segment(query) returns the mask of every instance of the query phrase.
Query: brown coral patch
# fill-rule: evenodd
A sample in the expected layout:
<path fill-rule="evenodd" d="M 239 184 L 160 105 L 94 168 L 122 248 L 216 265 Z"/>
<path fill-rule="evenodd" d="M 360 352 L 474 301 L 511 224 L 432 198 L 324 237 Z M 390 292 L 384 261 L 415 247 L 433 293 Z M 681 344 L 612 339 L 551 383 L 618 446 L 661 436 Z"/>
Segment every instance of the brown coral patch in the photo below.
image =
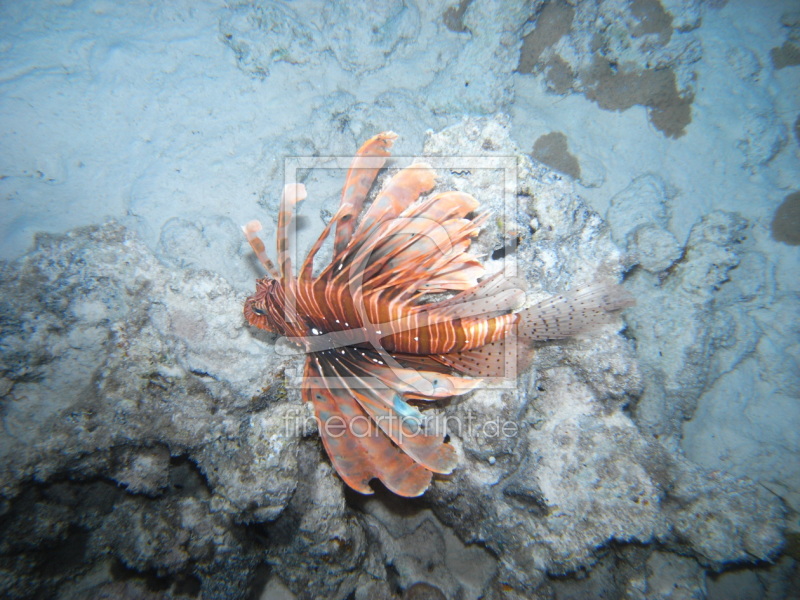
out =
<path fill-rule="evenodd" d="M 533 73 L 543 52 L 555 44 L 565 35 L 569 32 L 574 18 L 575 12 L 574 8 L 562 0 L 557 0 L 544 6 L 536 19 L 536 27 L 523 38 L 523 44 L 520 55 L 520 59 L 517 69 L 519 73 L 528 74 Z"/>
<path fill-rule="evenodd" d="M 581 172 L 579 163 L 576 157 L 568 152 L 568 147 L 567 138 L 564 133 L 557 131 L 540 136 L 534 144 L 532 155 L 534 158 L 556 170 L 577 179 L 579 178 Z"/>
<path fill-rule="evenodd" d="M 800 192 L 793 192 L 785 197 L 785 199 L 776 211 L 771 224 L 771 231 L 773 240 L 795 246 L 800 245 Z"/>
<path fill-rule="evenodd" d="M 639 21 L 637 25 L 631 28 L 631 35 L 635 38 L 650 34 L 658 34 L 660 45 L 665 45 L 670 41 L 672 34 L 672 16 L 666 11 L 658 0 L 633 0 L 630 5 L 630 10 L 634 17 Z"/>
<path fill-rule="evenodd" d="M 639 72 L 616 67 L 600 57 L 596 57 L 591 67 L 583 75 L 582 79 L 587 86 L 586 97 L 594 101 L 603 109 L 622 111 L 638 104 L 648 107 L 648 114 L 653 125 L 669 137 L 677 138 L 685 134 L 685 129 L 691 121 L 691 105 L 693 101 L 693 95 L 683 96 L 679 93 L 674 72 L 670 69 L 646 69 Z"/>
<path fill-rule="evenodd" d="M 770 55 L 774 69 L 778 70 L 787 67 L 800 65 L 800 46 L 790 41 L 786 41 L 779 47 L 771 48 Z"/>
<path fill-rule="evenodd" d="M 462 33 L 469 32 L 469 30 L 464 24 L 463 19 L 467 9 L 472 2 L 472 0 L 461 0 L 459 4 L 451 7 L 447 8 L 443 14 L 443 21 L 446 27 L 451 31 L 458 33 Z"/>
<path fill-rule="evenodd" d="M 573 86 L 575 79 L 575 75 L 569 64 L 558 54 L 554 54 L 545 65 L 545 77 L 549 87 L 557 94 L 562 95 L 568 92 Z"/>

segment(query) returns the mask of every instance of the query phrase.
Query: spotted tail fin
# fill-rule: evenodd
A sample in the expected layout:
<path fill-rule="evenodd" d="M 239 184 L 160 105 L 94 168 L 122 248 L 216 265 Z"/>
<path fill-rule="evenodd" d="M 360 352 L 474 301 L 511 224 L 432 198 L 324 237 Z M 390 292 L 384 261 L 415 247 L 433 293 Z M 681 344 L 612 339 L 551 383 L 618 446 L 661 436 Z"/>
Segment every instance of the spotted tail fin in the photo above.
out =
<path fill-rule="evenodd" d="M 635 304 L 633 297 L 621 286 L 605 281 L 598 281 L 575 291 L 551 297 L 517 313 L 516 331 L 510 331 L 504 339 L 494 341 L 477 348 L 446 354 L 431 355 L 433 359 L 463 374 L 473 376 L 507 378 L 522 372 L 529 366 L 534 352 L 533 342 L 567 338 L 589 332 L 600 326 L 613 322 L 618 311 Z"/>
<path fill-rule="evenodd" d="M 591 331 L 600 326 L 612 322 L 616 312 L 635 304 L 635 300 L 622 286 L 605 281 L 598 281 L 573 291 L 553 296 L 519 312 L 518 333 L 521 340 L 528 342 L 562 339 Z"/>

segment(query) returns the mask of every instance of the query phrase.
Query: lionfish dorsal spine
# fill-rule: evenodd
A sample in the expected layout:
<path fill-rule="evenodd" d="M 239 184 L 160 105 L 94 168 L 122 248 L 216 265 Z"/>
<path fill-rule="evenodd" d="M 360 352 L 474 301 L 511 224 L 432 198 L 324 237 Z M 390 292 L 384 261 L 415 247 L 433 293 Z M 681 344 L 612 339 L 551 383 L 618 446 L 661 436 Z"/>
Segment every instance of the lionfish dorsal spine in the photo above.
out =
<path fill-rule="evenodd" d="M 289 286 L 294 279 L 290 249 L 292 238 L 292 225 L 297 204 L 308 196 L 304 184 L 292 183 L 284 186 L 278 217 L 278 221 L 276 247 L 281 279 Z"/>
<path fill-rule="evenodd" d="M 339 208 L 324 229 L 309 251 L 299 271 L 298 277 L 302 281 L 311 281 L 313 274 L 313 260 L 334 227 L 334 258 L 341 255 L 352 235 L 356 220 L 363 207 L 367 195 L 378 173 L 385 163 L 386 159 L 390 154 L 389 150 L 397 136 L 394 132 L 383 132 L 369 139 L 358 151 L 348 171 Z"/>
<path fill-rule="evenodd" d="M 384 166 L 386 159 L 390 154 L 390 149 L 398 136 L 392 132 L 383 132 L 369 139 L 359 150 L 353 160 L 346 177 L 339 209 L 335 217 L 336 223 L 336 229 L 334 239 L 334 255 L 340 254 L 350 241 L 356 226 L 357 219 L 361 212 L 367 196 L 380 170 Z"/>

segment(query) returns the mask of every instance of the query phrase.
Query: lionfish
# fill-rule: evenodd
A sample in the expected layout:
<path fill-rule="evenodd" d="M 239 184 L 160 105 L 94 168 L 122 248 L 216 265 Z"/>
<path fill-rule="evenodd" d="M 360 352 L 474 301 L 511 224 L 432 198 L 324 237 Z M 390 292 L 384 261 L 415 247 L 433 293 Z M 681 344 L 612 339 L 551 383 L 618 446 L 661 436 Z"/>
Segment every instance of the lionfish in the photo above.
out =
<path fill-rule="evenodd" d="M 453 190 L 429 195 L 435 185 L 435 173 L 427 163 L 414 163 L 392 176 L 359 220 L 365 201 L 397 135 L 384 131 L 363 144 L 347 172 L 340 205 L 295 274 L 289 251 L 289 229 L 296 204 L 306 197 L 305 185 L 292 183 L 284 188 L 277 224 L 277 266 L 269 259 L 258 235 L 262 224 L 253 220 L 242 229 L 268 275 L 256 282 L 256 292 L 245 301 L 244 314 L 249 324 L 285 337 L 306 353 L 301 397 L 312 403 L 322 442 L 334 468 L 349 487 L 363 494 L 374 493 L 370 483 L 375 477 L 398 496 L 420 496 L 429 487 L 433 474 L 450 474 L 457 464 L 457 454 L 443 432 L 429 431 L 417 404 L 467 393 L 481 382 L 480 377 L 503 376 L 507 371 L 507 344 L 514 344 L 523 365 L 528 360 L 533 342 L 569 337 L 608 321 L 610 314 L 631 304 L 630 296 L 617 285 L 600 282 L 514 312 L 524 299 L 524 286 L 499 274 L 486 277 L 479 259 L 467 250 L 487 215 L 475 213 L 480 204 L 470 195 Z M 313 260 L 332 230 L 334 234 L 332 260 L 315 274 Z"/>

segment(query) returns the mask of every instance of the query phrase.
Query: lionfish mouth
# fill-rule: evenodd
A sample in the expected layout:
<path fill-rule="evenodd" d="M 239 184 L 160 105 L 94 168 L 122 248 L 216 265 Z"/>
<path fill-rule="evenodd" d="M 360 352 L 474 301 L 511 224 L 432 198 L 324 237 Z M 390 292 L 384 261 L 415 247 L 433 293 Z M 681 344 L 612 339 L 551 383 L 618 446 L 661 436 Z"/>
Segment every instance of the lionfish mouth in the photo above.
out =
<path fill-rule="evenodd" d="M 501 273 L 485 278 L 482 264 L 468 249 L 486 217 L 476 214 L 479 204 L 474 197 L 454 190 L 432 194 L 436 180 L 434 171 L 426 163 L 414 163 L 393 175 L 365 211 L 365 201 L 397 135 L 387 131 L 368 140 L 356 154 L 346 177 L 339 207 L 295 274 L 289 255 L 289 231 L 295 205 L 307 196 L 303 184 L 286 185 L 278 218 L 276 268 L 258 235 L 262 224 L 253 220 L 242 229 L 269 277 L 257 281 L 256 292 L 244 302 L 244 316 L 251 325 L 282 335 L 306 353 L 301 396 L 313 405 L 321 439 L 335 470 L 349 487 L 363 494 L 374 493 L 370 483 L 375 478 L 399 496 L 423 495 L 435 474 L 450 474 L 459 461 L 453 445 L 445 441 L 445 433 L 427 428 L 425 415 L 409 401 L 424 403 L 467 393 L 481 383 L 481 377 L 506 377 L 530 360 L 532 342 L 568 337 L 609 321 L 611 314 L 633 303 L 631 297 L 616 284 L 601 281 L 566 295 L 558 295 L 515 313 L 525 296 L 524 282 L 504 279 Z M 314 257 L 333 231 L 333 258 L 315 275 Z M 431 293 L 452 292 L 453 296 L 443 300 L 431 300 Z"/>

